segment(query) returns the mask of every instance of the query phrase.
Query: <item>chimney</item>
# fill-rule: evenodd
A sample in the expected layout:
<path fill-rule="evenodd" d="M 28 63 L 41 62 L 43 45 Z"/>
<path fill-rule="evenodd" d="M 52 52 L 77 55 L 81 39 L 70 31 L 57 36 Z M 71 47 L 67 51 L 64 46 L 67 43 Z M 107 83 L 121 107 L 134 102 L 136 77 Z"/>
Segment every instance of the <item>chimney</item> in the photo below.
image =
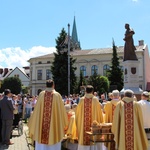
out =
<path fill-rule="evenodd" d="M 144 40 L 139 40 L 139 46 L 145 45 L 144 44 Z"/>
<path fill-rule="evenodd" d="M 5 76 L 8 72 L 8 68 L 4 68 L 4 73 L 3 77 L 5 77 Z"/>
<path fill-rule="evenodd" d="M 4 73 L 3 72 L 3 68 L 0 68 L 0 74 Z"/>

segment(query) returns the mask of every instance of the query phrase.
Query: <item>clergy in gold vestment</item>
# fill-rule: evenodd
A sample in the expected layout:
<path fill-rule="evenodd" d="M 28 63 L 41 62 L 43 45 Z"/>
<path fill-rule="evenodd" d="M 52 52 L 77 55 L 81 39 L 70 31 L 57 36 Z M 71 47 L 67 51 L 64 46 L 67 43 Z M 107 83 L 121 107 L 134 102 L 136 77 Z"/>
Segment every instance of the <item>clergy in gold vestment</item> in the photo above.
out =
<path fill-rule="evenodd" d="M 140 106 L 133 98 L 133 91 L 131 90 L 125 90 L 124 94 L 124 98 L 117 104 L 114 115 L 112 127 L 112 132 L 114 133 L 114 137 L 116 144 L 116 149 L 119 150 L 147 150 L 148 146 L 148 142 L 145 131 L 144 132 L 144 127 L 142 113 Z"/>
<path fill-rule="evenodd" d="M 70 141 L 74 143 L 78 138 L 76 129 L 75 116 L 75 110 L 77 106 L 77 105 L 75 102 L 72 106 L 72 109 L 67 113 L 71 114 L 70 120 L 69 121 L 68 128 L 66 134 L 70 136 Z"/>
<path fill-rule="evenodd" d="M 112 93 L 112 100 L 111 101 L 106 103 L 104 107 L 104 111 L 105 117 L 104 116 L 105 120 L 105 123 L 112 123 L 114 114 L 114 111 L 118 102 L 119 102 L 119 91 L 117 90 L 113 90 Z"/>
<path fill-rule="evenodd" d="M 104 111 L 105 117 L 104 116 L 105 123 L 112 123 L 113 121 L 114 111 L 116 107 L 116 106 L 120 99 L 119 95 L 119 91 L 117 90 L 113 90 L 112 93 L 112 100 L 106 103 L 104 107 Z M 105 144 L 108 148 L 108 150 L 115 150 L 115 142 L 110 142 L 112 143 L 108 142 L 110 143 L 105 143 Z M 105 137 L 106 139 L 110 138 L 109 139 L 113 140 L 114 136 L 112 135 L 106 135 Z"/>
<path fill-rule="evenodd" d="M 79 145 L 78 146 L 78 150 L 84 149 L 88 150 L 90 146 L 90 141 L 89 137 L 86 133 L 86 131 L 91 131 L 91 125 L 94 120 L 95 120 L 100 123 L 104 122 L 103 121 L 103 117 L 101 107 L 99 102 L 97 98 L 93 94 L 93 86 L 88 85 L 86 88 L 86 92 L 85 96 L 81 98 L 79 104 L 77 106 L 75 113 L 76 126 L 77 126 L 78 141 Z"/>
<path fill-rule="evenodd" d="M 64 129 L 68 124 L 66 111 L 63 103 L 62 98 L 60 94 L 54 90 L 54 82 L 51 80 L 47 80 L 46 84 L 47 88 L 39 94 L 39 96 L 32 115 L 28 122 L 29 132 L 30 137 L 35 141 L 36 141 L 35 150 L 60 150 L 61 148 L 61 142 L 64 136 Z"/>

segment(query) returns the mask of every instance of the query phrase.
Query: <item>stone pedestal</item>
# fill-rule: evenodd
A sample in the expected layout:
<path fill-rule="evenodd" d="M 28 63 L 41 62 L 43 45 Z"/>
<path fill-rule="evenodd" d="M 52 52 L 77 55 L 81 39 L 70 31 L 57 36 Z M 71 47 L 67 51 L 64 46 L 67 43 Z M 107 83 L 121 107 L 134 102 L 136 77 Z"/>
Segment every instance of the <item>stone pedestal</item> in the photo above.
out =
<path fill-rule="evenodd" d="M 142 89 L 139 88 L 139 66 L 140 62 L 137 60 L 128 60 L 123 62 L 124 72 L 124 87 L 121 91 L 121 95 L 124 94 L 124 90 L 129 89 L 130 89 L 134 92 L 137 97 L 138 101 L 142 92 Z"/>

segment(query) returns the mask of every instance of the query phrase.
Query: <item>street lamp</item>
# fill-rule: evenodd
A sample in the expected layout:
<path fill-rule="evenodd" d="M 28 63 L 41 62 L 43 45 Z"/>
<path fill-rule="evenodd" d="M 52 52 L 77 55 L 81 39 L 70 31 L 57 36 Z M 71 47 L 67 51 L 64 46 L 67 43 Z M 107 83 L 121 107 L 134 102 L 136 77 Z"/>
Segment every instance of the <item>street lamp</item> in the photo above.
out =
<path fill-rule="evenodd" d="M 71 44 L 70 37 L 70 24 L 68 24 L 68 35 L 67 36 L 63 42 L 60 46 L 61 49 L 60 52 L 62 54 L 65 52 L 67 52 L 68 62 L 68 99 L 70 95 L 70 44 L 71 46 L 70 42 Z"/>
<path fill-rule="evenodd" d="M 70 95 L 70 24 L 68 24 L 68 99 Z"/>

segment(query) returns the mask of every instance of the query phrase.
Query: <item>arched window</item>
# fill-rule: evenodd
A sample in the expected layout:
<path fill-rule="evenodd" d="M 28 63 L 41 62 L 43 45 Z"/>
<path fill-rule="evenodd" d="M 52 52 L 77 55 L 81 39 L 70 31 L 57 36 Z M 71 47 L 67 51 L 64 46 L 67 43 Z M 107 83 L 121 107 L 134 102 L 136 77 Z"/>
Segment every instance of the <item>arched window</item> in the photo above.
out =
<path fill-rule="evenodd" d="M 86 67 L 85 66 L 81 66 L 80 69 L 81 72 L 82 70 L 83 76 L 86 76 Z"/>
<path fill-rule="evenodd" d="M 94 73 L 95 71 L 97 75 L 98 73 L 98 67 L 95 65 L 94 64 L 91 68 L 91 75 L 95 74 Z"/>
<path fill-rule="evenodd" d="M 108 71 L 110 70 L 110 66 L 106 64 L 106 65 L 103 66 L 103 76 L 108 76 Z"/>

